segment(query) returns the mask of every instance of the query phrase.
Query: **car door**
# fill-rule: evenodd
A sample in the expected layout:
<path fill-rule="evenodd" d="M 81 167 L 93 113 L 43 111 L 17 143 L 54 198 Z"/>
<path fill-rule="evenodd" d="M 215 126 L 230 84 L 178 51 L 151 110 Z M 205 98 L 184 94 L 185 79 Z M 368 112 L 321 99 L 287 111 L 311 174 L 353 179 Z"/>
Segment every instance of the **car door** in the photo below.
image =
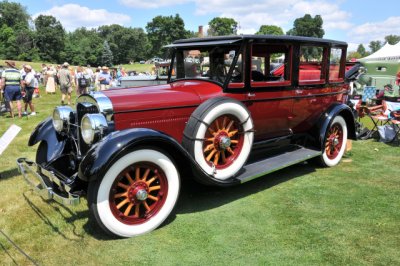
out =
<path fill-rule="evenodd" d="M 256 140 L 263 140 L 287 135 L 291 133 L 289 125 L 289 120 L 291 119 L 291 115 L 293 100 L 293 92 L 290 88 L 291 82 L 291 71 L 292 45 L 282 44 L 251 44 L 251 60 L 249 60 L 248 72 L 250 88 L 247 95 L 248 107 L 251 113 L 254 123 L 256 134 L 255 136 Z"/>

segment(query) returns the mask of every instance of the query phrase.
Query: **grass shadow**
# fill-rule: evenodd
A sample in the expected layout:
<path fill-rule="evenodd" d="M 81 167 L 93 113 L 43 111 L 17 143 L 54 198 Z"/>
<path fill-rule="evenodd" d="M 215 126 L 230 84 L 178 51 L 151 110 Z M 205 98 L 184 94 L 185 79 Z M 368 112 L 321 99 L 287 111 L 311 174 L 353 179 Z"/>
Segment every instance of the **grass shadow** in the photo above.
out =
<path fill-rule="evenodd" d="M 30 208 L 34 211 L 41 220 L 55 232 L 62 237 L 67 240 L 74 241 L 79 241 L 84 238 L 82 234 L 77 233 L 77 226 L 73 223 L 77 220 L 82 219 L 87 217 L 87 211 L 79 212 L 75 212 L 71 211 L 68 207 L 58 203 L 52 200 L 46 200 L 41 197 L 39 198 L 49 206 L 54 209 L 54 211 L 58 213 L 68 225 L 72 226 L 72 231 L 73 235 L 77 237 L 77 239 L 69 237 L 59 229 L 55 222 L 54 224 L 49 217 L 44 214 L 36 204 L 32 202 L 25 193 L 21 193 L 28 204 Z M 70 216 L 64 215 L 61 211 L 61 209 L 65 210 Z"/>
<path fill-rule="evenodd" d="M 8 170 L 0 173 L 0 181 L 3 180 L 11 178 L 17 176 L 21 175 L 20 174 L 17 168 L 13 168 L 13 169 Z"/>
<path fill-rule="evenodd" d="M 307 163 L 307 164 L 302 163 L 265 175 L 246 183 L 240 185 L 229 187 L 213 187 L 201 185 L 192 181 L 184 182 L 182 186 L 180 198 L 178 202 L 177 213 L 183 214 L 199 212 L 219 207 L 241 198 L 251 195 L 301 176 L 315 172 L 316 167 L 312 164 Z"/>

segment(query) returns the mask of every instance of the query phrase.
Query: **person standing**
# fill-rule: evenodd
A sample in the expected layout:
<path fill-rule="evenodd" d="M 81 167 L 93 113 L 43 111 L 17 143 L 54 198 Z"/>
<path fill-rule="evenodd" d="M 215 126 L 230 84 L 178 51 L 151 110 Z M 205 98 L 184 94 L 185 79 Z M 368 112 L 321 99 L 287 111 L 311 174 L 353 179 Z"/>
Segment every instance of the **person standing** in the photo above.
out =
<path fill-rule="evenodd" d="M 69 68 L 69 64 L 66 62 L 62 65 L 62 69 L 61 69 L 58 74 L 59 76 L 60 88 L 62 95 L 61 104 L 64 105 L 65 99 L 67 96 L 68 105 L 72 104 L 71 103 L 71 99 L 72 85 L 73 79 L 70 72 Z"/>
<path fill-rule="evenodd" d="M 49 93 L 55 93 L 55 80 L 54 76 L 56 75 L 56 71 L 55 70 L 52 66 L 48 66 L 48 68 L 46 72 L 47 77 L 46 90 L 46 94 Z"/>
<path fill-rule="evenodd" d="M 25 102 L 24 115 L 27 115 L 27 108 L 29 104 L 29 106 L 31 111 L 30 115 L 32 116 L 36 115 L 36 114 L 32 100 L 35 87 L 35 76 L 30 65 L 25 65 L 24 68 L 25 73 L 25 77 L 23 81 L 22 81 L 24 88 L 25 93 L 24 102 Z"/>
<path fill-rule="evenodd" d="M 88 93 L 87 89 L 90 84 L 91 77 L 90 79 L 90 77 L 81 66 L 78 66 L 77 68 L 77 72 L 75 76 L 77 87 L 76 92 L 77 96 L 81 95 L 82 94 L 86 94 Z"/>
<path fill-rule="evenodd" d="M 21 90 L 21 76 L 19 70 L 16 69 L 15 62 L 11 61 L 4 62 L 10 67 L 6 69 L 1 73 L 1 90 L 4 90 L 4 95 L 5 99 L 9 106 L 10 110 L 11 117 L 14 118 L 13 107 L 12 101 L 16 101 L 18 112 L 18 116 L 20 117 L 22 116 L 21 111 L 21 101 L 22 97 Z"/>
<path fill-rule="evenodd" d="M 112 79 L 111 75 L 108 72 L 108 68 L 107 66 L 103 66 L 98 78 L 100 85 L 100 90 L 105 90 L 109 88 L 110 87 L 110 83 Z"/>

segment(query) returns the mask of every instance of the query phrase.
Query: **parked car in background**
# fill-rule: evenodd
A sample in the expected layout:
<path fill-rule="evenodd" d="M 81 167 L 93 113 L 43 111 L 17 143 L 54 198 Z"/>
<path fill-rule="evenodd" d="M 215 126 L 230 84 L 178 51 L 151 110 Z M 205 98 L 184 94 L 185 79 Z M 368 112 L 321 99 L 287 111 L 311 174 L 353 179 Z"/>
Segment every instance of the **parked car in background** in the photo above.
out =
<path fill-rule="evenodd" d="M 129 75 L 125 77 L 121 77 L 118 82 L 118 87 L 127 88 L 125 87 L 130 87 L 147 86 L 165 84 L 167 83 L 168 75 L 168 69 L 171 63 L 167 62 L 158 62 L 160 63 L 155 63 L 154 72 L 156 73 L 150 74 L 137 73 L 134 75 Z"/>
<path fill-rule="evenodd" d="M 315 159 L 325 166 L 336 166 L 344 155 L 347 139 L 355 139 L 353 112 L 345 103 L 349 87 L 344 82 L 346 49 L 348 45 L 343 42 L 312 38 L 285 36 L 242 35 L 179 40 L 168 46 L 171 50 L 171 62 L 167 84 L 144 87 L 114 89 L 79 96 L 74 110 L 69 106 L 60 106 L 55 108 L 52 116 L 39 124 L 29 139 L 29 146 L 39 144 L 35 161 L 23 158 L 18 159 L 18 167 L 28 181 L 32 176 L 39 181 L 38 190 L 46 193 L 47 197 L 66 204 L 77 204 L 81 196 L 86 196 L 92 218 L 104 232 L 121 237 L 130 237 L 147 233 L 159 227 L 172 212 L 176 205 L 181 187 L 181 179 L 191 178 L 205 185 L 224 186 L 237 185 L 302 161 Z M 282 68 L 271 71 L 271 58 L 282 58 Z M 207 57 L 209 67 L 205 74 L 201 68 Z M 252 66 L 256 59 L 260 64 Z M 188 57 L 199 60 L 184 60 Z"/>

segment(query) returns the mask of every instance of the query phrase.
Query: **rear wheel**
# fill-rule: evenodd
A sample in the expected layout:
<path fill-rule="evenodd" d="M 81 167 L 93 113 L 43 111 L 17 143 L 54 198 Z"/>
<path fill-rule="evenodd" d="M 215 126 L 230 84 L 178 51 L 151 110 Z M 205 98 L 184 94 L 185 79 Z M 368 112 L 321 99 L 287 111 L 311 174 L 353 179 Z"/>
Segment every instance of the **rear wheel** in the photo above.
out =
<path fill-rule="evenodd" d="M 329 166 L 329 167 L 337 165 L 340 161 L 345 151 L 347 140 L 347 126 L 345 121 L 342 116 L 336 116 L 332 121 L 330 126 L 326 134 L 324 144 L 324 150 L 321 156 L 321 164 L 324 166 Z"/>
<path fill-rule="evenodd" d="M 130 153 L 117 160 L 108 170 L 103 179 L 95 181 L 89 184 L 88 199 L 90 210 L 98 225 L 106 232 L 113 235 L 121 237 L 131 237 L 149 232 L 157 228 L 170 214 L 174 208 L 179 195 L 180 185 L 180 181 L 178 172 L 171 159 L 166 155 L 158 151 L 150 149 L 142 149 Z"/>

